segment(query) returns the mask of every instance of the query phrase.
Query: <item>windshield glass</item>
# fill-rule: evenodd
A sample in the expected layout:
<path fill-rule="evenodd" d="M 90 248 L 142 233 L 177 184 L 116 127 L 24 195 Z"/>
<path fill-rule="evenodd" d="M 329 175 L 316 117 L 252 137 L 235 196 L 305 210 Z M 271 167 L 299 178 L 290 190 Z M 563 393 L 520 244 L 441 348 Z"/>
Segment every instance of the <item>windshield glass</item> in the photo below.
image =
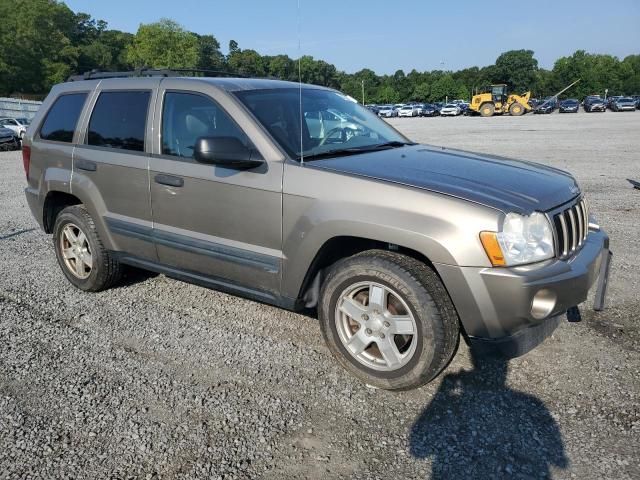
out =
<path fill-rule="evenodd" d="M 294 158 L 328 154 L 347 149 L 364 149 L 392 142 L 410 143 L 407 139 L 381 119 L 349 97 L 335 91 L 310 88 L 303 88 L 301 92 L 296 88 L 280 88 L 274 89 L 237 91 L 235 94 L 288 154 Z M 302 104 L 300 107 L 300 95 L 302 95 Z M 303 121 L 299 122 L 301 112 Z"/>

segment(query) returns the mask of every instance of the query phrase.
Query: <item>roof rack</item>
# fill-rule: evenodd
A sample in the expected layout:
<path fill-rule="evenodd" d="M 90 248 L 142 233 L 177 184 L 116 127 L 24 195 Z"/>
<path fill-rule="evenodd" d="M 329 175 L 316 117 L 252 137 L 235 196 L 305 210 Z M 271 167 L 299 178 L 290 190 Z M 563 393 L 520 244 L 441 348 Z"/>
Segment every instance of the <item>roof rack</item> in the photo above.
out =
<path fill-rule="evenodd" d="M 235 72 L 192 68 L 178 69 L 153 69 L 144 67 L 132 71 L 120 72 L 105 72 L 97 70 L 92 70 L 79 75 L 73 75 L 68 78 L 69 82 L 99 79 L 118 78 L 145 77 L 174 77 L 191 75 L 188 76 L 203 77 L 235 77 L 246 78 L 249 76 Z"/>

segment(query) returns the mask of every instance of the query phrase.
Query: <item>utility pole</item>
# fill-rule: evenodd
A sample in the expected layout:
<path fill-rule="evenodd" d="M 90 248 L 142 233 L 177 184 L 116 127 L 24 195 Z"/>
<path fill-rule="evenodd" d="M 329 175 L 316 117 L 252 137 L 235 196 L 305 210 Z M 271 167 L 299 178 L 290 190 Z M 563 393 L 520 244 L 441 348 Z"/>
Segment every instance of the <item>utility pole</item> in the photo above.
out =
<path fill-rule="evenodd" d="M 365 95 L 364 84 L 364 80 L 361 81 L 362 89 L 362 104 L 364 107 L 365 103 Z"/>

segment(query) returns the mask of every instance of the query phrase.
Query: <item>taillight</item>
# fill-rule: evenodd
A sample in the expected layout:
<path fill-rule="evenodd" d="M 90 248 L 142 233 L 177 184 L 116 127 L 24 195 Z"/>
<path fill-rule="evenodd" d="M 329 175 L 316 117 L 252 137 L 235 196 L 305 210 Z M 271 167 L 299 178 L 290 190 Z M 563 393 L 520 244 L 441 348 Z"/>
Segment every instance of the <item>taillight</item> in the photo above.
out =
<path fill-rule="evenodd" d="M 23 146 L 22 149 L 23 164 L 25 172 L 27 178 L 28 180 L 30 166 L 31 148 L 28 146 Z"/>

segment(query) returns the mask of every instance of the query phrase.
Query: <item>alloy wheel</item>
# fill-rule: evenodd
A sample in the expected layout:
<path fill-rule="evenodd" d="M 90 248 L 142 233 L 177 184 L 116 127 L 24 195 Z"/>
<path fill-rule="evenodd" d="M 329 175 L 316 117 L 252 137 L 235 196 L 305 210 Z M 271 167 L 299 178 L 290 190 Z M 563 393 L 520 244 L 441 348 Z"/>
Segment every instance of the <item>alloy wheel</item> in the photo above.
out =
<path fill-rule="evenodd" d="M 93 258 L 87 236 L 76 224 L 68 223 L 61 231 L 59 240 L 60 244 L 60 249 L 66 267 L 73 275 L 80 279 L 87 279 L 91 273 L 93 266 Z"/>
<path fill-rule="evenodd" d="M 347 287 L 340 296 L 336 305 L 335 318 L 338 335 L 347 352 L 359 362 L 368 367 L 380 371 L 391 371 L 399 369 L 408 363 L 415 353 L 417 341 L 417 324 L 411 309 L 398 293 L 389 287 L 375 282 L 360 282 Z"/>

